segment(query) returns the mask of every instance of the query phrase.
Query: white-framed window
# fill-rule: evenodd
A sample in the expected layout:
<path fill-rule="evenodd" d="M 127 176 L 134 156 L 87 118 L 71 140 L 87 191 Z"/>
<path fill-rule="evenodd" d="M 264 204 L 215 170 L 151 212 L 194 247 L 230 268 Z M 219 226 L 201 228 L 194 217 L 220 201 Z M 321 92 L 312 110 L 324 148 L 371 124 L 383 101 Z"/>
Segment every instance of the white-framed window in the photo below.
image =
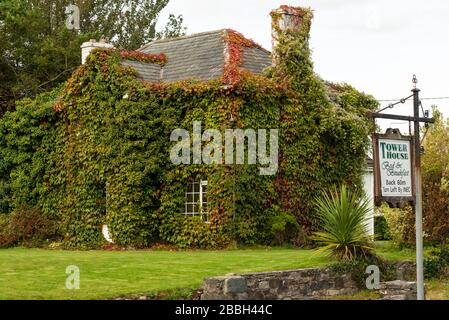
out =
<path fill-rule="evenodd" d="M 200 216 L 205 222 L 209 222 L 207 203 L 207 180 L 194 180 L 189 182 L 185 196 L 185 207 L 184 214 L 192 216 Z"/>

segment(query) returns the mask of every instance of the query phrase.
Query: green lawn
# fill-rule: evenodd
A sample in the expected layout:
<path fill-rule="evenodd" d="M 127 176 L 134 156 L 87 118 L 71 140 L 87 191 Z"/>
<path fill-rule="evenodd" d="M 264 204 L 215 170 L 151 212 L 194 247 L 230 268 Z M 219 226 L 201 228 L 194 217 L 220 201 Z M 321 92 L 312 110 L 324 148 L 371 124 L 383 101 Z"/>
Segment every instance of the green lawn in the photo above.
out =
<path fill-rule="evenodd" d="M 72 251 L 15 248 L 0 250 L 0 299 L 102 299 L 137 293 L 149 294 L 181 288 L 195 289 L 201 286 L 204 277 L 232 273 L 277 270 L 321 266 L 327 265 L 329 259 L 310 250 L 286 249 L 282 248 L 215 251 L 182 251 L 178 252 L 162 251 Z M 66 269 L 70 264 L 80 267 L 80 290 L 65 289 Z"/>
<path fill-rule="evenodd" d="M 213 251 L 105 251 L 72 251 L 15 248 L 11 249 L 0 249 L 0 299 L 104 299 L 133 294 L 155 294 L 159 292 L 181 289 L 190 290 L 200 287 L 204 277 L 232 273 L 253 272 L 323 266 L 329 263 L 330 259 L 312 250 L 281 248 L 266 248 Z M 377 245 L 377 252 L 388 259 L 414 259 L 414 250 L 399 251 L 384 241 Z M 65 289 L 66 269 L 70 264 L 80 267 L 80 290 Z"/>
<path fill-rule="evenodd" d="M 416 260 L 416 252 L 414 248 L 406 248 L 400 249 L 390 241 L 376 241 L 376 253 L 386 259 L 391 260 Z M 424 250 L 425 254 L 431 250 L 427 246 Z"/>

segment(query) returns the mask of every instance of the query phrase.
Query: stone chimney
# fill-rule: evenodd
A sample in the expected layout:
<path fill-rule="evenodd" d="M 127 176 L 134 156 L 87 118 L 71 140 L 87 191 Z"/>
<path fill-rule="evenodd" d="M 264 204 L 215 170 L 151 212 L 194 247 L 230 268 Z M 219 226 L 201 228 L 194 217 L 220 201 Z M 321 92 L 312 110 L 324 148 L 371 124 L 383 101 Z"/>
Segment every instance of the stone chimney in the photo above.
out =
<path fill-rule="evenodd" d="M 98 43 L 95 39 L 91 39 L 87 42 L 85 42 L 81 45 L 82 59 L 82 64 L 84 64 L 85 63 L 88 56 L 93 49 L 100 48 L 114 48 L 113 44 L 108 43 L 106 39 L 102 38 Z"/>
<path fill-rule="evenodd" d="M 276 48 L 279 42 L 279 36 L 282 34 L 288 34 L 293 37 L 295 37 L 301 34 L 306 36 L 304 40 L 307 41 L 309 36 L 311 19 L 312 19 L 312 14 L 310 9 L 299 7 L 293 7 L 282 5 L 280 8 L 273 10 L 270 14 L 272 18 L 272 40 L 273 64 L 276 65 L 277 57 L 275 48 Z"/>

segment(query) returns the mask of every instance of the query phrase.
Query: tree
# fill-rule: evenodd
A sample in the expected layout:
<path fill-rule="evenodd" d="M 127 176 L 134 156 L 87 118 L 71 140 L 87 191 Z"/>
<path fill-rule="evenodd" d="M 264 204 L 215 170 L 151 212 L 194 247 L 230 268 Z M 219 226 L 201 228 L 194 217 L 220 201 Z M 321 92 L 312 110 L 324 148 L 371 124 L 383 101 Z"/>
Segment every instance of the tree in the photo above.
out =
<path fill-rule="evenodd" d="M 172 14 L 170 14 L 166 25 L 164 30 L 162 31 L 157 33 L 157 38 L 170 38 L 185 35 L 186 29 L 183 25 L 183 19 L 182 15 L 175 16 Z"/>
<path fill-rule="evenodd" d="M 79 6 L 81 15 L 81 31 L 84 33 L 90 33 L 99 31 L 101 35 L 109 39 L 117 48 L 125 48 L 131 50 L 137 49 L 143 45 L 156 37 L 156 25 L 159 14 L 166 6 L 170 0 L 96 0 L 80 0 L 74 2 Z M 166 28 L 175 25 L 182 24 L 182 16 L 175 17 L 171 14 Z M 180 35 L 174 31 L 170 36 L 173 37 Z M 60 1 L 68 4 L 71 1 Z M 182 31 L 181 25 L 177 30 Z"/>
<path fill-rule="evenodd" d="M 81 57 L 80 46 L 83 42 L 91 38 L 107 37 L 117 48 L 136 49 L 160 35 L 155 31 L 159 13 L 168 4 L 169 0 L 74 0 L 1 0 L 0 5 L 0 79 L 0 115 L 6 111 L 14 108 L 14 101 L 26 97 L 33 97 L 42 92 L 48 91 L 67 79 L 79 65 Z M 81 31 L 67 30 L 65 23 L 66 21 L 65 7 L 73 2 L 80 8 Z M 164 37 L 172 37 L 184 33 L 185 28 L 182 27 L 182 16 L 177 17 L 170 15 L 168 23 L 164 31 L 159 34 Z"/>
<path fill-rule="evenodd" d="M 426 240 L 431 241 L 445 242 L 449 236 L 449 189 L 447 184 L 449 176 L 449 120 L 444 121 L 441 113 L 434 107 L 433 114 L 436 121 L 429 129 L 424 140 L 423 145 L 425 151 L 422 158 L 423 196 L 423 206 L 424 228 Z"/>
<path fill-rule="evenodd" d="M 7 0 L 0 4 L 0 37 L 3 41 L 0 54 L 2 69 L 6 71 L 2 76 L 2 84 L 0 90 L 1 100 L 6 102 L 2 107 L 2 111 L 12 109 L 13 101 L 25 97 L 33 97 L 40 92 L 46 91 L 67 78 L 80 63 L 80 44 L 91 35 L 80 34 L 66 29 L 64 23 L 56 24 L 57 19 L 49 17 L 44 1 L 39 4 L 34 1 L 21 0 L 17 1 Z"/>

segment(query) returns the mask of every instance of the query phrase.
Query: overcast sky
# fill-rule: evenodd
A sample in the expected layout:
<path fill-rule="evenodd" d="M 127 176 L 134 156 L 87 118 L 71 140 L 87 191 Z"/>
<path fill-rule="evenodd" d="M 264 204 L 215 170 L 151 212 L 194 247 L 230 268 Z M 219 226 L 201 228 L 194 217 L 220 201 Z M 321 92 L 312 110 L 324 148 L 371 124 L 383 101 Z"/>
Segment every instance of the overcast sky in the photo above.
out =
<path fill-rule="evenodd" d="M 282 0 L 172 0 L 162 13 L 160 23 L 164 24 L 169 13 L 182 14 L 188 34 L 225 28 L 232 28 L 251 38 L 267 49 L 271 50 L 271 28 L 269 12 L 283 4 L 295 6 L 307 6 L 315 10 L 311 33 L 311 45 L 315 70 L 324 79 L 336 82 L 346 82 L 360 90 L 373 95 L 377 99 L 394 99 L 408 96 L 412 87 L 412 75 L 417 74 L 422 97 L 449 97 L 449 1 L 440 0 L 415 1 L 411 0 Z M 430 109 L 432 104 L 437 104 L 446 117 L 449 117 L 449 99 L 444 100 L 423 100 L 424 109 Z M 388 111 L 400 114 L 412 114 L 412 105 L 407 103 Z M 408 125 L 400 124 L 395 121 L 385 120 L 381 127 L 390 126 L 408 129 Z M 388 102 L 381 102 L 385 107 Z"/>

